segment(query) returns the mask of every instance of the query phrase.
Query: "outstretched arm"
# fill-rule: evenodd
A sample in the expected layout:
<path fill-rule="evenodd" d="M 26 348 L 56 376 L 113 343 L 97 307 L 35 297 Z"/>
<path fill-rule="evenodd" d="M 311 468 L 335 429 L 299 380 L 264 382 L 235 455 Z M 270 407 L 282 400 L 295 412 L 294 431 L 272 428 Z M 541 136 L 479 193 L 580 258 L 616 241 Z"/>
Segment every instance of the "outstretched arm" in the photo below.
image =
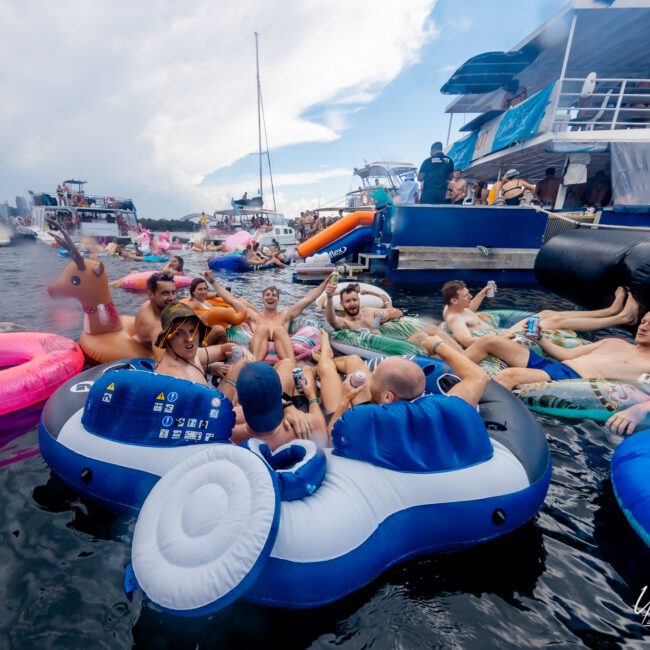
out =
<path fill-rule="evenodd" d="M 459 352 L 448 345 L 438 336 L 433 336 L 425 342 L 427 354 L 436 354 L 446 362 L 461 379 L 447 394 L 459 397 L 475 407 L 485 391 L 489 381 L 488 375 L 477 365 L 466 357 L 463 353 Z"/>
<path fill-rule="evenodd" d="M 213 277 L 212 272 L 208 269 L 206 269 L 203 274 L 207 281 L 211 283 L 217 295 L 232 306 L 238 311 L 246 311 L 249 318 L 260 313 L 248 304 L 246 304 L 233 296 L 230 292 L 220 285 L 220 283 Z"/>
<path fill-rule="evenodd" d="M 335 286 L 330 283 L 328 283 L 326 287 L 326 318 L 331 327 L 337 330 L 348 329 L 347 323 L 342 319 L 336 316 L 333 304 L 333 296 L 336 290 Z"/>
<path fill-rule="evenodd" d="M 486 286 L 476 294 L 470 303 L 469 308 L 471 311 L 476 312 L 479 308 L 487 294 L 489 288 Z"/>
<path fill-rule="evenodd" d="M 299 314 L 319 297 L 323 293 L 331 277 L 331 273 L 322 283 L 307 293 L 307 295 L 292 306 L 285 310 L 285 314 L 289 320 L 296 318 Z"/>
<path fill-rule="evenodd" d="M 577 347 L 571 349 L 565 348 L 551 342 L 544 338 L 539 339 L 539 345 L 543 351 L 550 355 L 557 360 L 562 361 L 573 359 L 586 355 L 601 347 L 605 341 L 604 340 Z"/>

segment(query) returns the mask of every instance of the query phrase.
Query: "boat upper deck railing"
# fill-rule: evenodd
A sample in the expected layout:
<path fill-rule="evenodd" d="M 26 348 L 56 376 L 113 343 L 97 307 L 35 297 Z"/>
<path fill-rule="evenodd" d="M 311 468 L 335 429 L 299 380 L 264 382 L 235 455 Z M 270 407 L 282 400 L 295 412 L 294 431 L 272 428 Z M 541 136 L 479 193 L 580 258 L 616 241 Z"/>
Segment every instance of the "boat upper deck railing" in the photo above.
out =
<path fill-rule="evenodd" d="M 571 131 L 595 131 L 625 129 L 650 129 L 650 79 L 638 78 L 589 78 L 563 78 L 558 83 L 558 92 L 552 130 L 556 132 Z"/>

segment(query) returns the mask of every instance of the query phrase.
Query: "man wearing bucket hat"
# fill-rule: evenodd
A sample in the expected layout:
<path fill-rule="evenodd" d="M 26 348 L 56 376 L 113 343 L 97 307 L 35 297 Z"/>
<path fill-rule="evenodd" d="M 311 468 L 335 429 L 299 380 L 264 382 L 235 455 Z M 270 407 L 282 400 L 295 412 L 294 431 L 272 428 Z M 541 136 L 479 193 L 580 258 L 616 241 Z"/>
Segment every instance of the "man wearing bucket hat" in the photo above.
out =
<path fill-rule="evenodd" d="M 155 346 L 163 351 L 156 368 L 157 373 L 176 377 L 205 385 L 209 385 L 205 375 L 212 370 L 210 366 L 216 362 L 224 361 L 235 344 L 230 343 L 219 345 L 205 346 L 209 329 L 198 317 L 188 305 L 177 302 L 172 302 L 161 311 L 161 323 L 162 329 L 155 342 Z"/>
<path fill-rule="evenodd" d="M 505 204 L 511 206 L 520 205 L 522 199 L 525 191 L 535 192 L 535 186 L 520 178 L 518 170 L 513 168 L 506 171 L 502 177 L 495 185 L 495 196 L 503 198 Z"/>

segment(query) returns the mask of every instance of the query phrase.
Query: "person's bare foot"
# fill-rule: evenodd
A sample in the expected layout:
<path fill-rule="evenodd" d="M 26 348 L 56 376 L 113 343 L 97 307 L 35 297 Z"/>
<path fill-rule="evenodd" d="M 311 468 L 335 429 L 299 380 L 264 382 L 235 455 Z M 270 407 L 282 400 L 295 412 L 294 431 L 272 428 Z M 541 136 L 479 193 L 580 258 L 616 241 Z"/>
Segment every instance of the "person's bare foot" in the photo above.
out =
<path fill-rule="evenodd" d="M 615 292 L 615 297 L 610 309 L 612 310 L 612 313 L 616 314 L 620 312 L 623 308 L 625 303 L 627 292 L 625 288 L 621 286 L 618 286 Z"/>
<path fill-rule="evenodd" d="M 623 323 L 628 324 L 634 324 L 638 321 L 639 313 L 639 304 L 635 299 L 630 292 L 627 297 L 625 305 L 620 313 Z"/>
<path fill-rule="evenodd" d="M 311 356 L 312 360 L 316 363 L 319 363 L 321 357 L 321 353 L 320 350 L 313 349 L 311 352 Z"/>

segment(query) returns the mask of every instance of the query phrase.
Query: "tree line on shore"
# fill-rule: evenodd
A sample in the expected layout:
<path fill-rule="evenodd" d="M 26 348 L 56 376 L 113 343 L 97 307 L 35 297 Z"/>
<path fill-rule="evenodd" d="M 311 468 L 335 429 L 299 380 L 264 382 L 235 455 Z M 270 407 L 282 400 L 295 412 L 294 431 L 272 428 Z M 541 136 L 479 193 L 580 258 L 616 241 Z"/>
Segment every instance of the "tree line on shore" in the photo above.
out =
<path fill-rule="evenodd" d="M 138 222 L 145 228 L 153 232 L 163 232 L 167 231 L 184 232 L 192 233 L 197 228 L 196 224 L 188 221 L 182 221 L 174 219 L 151 219 L 138 217 Z"/>

